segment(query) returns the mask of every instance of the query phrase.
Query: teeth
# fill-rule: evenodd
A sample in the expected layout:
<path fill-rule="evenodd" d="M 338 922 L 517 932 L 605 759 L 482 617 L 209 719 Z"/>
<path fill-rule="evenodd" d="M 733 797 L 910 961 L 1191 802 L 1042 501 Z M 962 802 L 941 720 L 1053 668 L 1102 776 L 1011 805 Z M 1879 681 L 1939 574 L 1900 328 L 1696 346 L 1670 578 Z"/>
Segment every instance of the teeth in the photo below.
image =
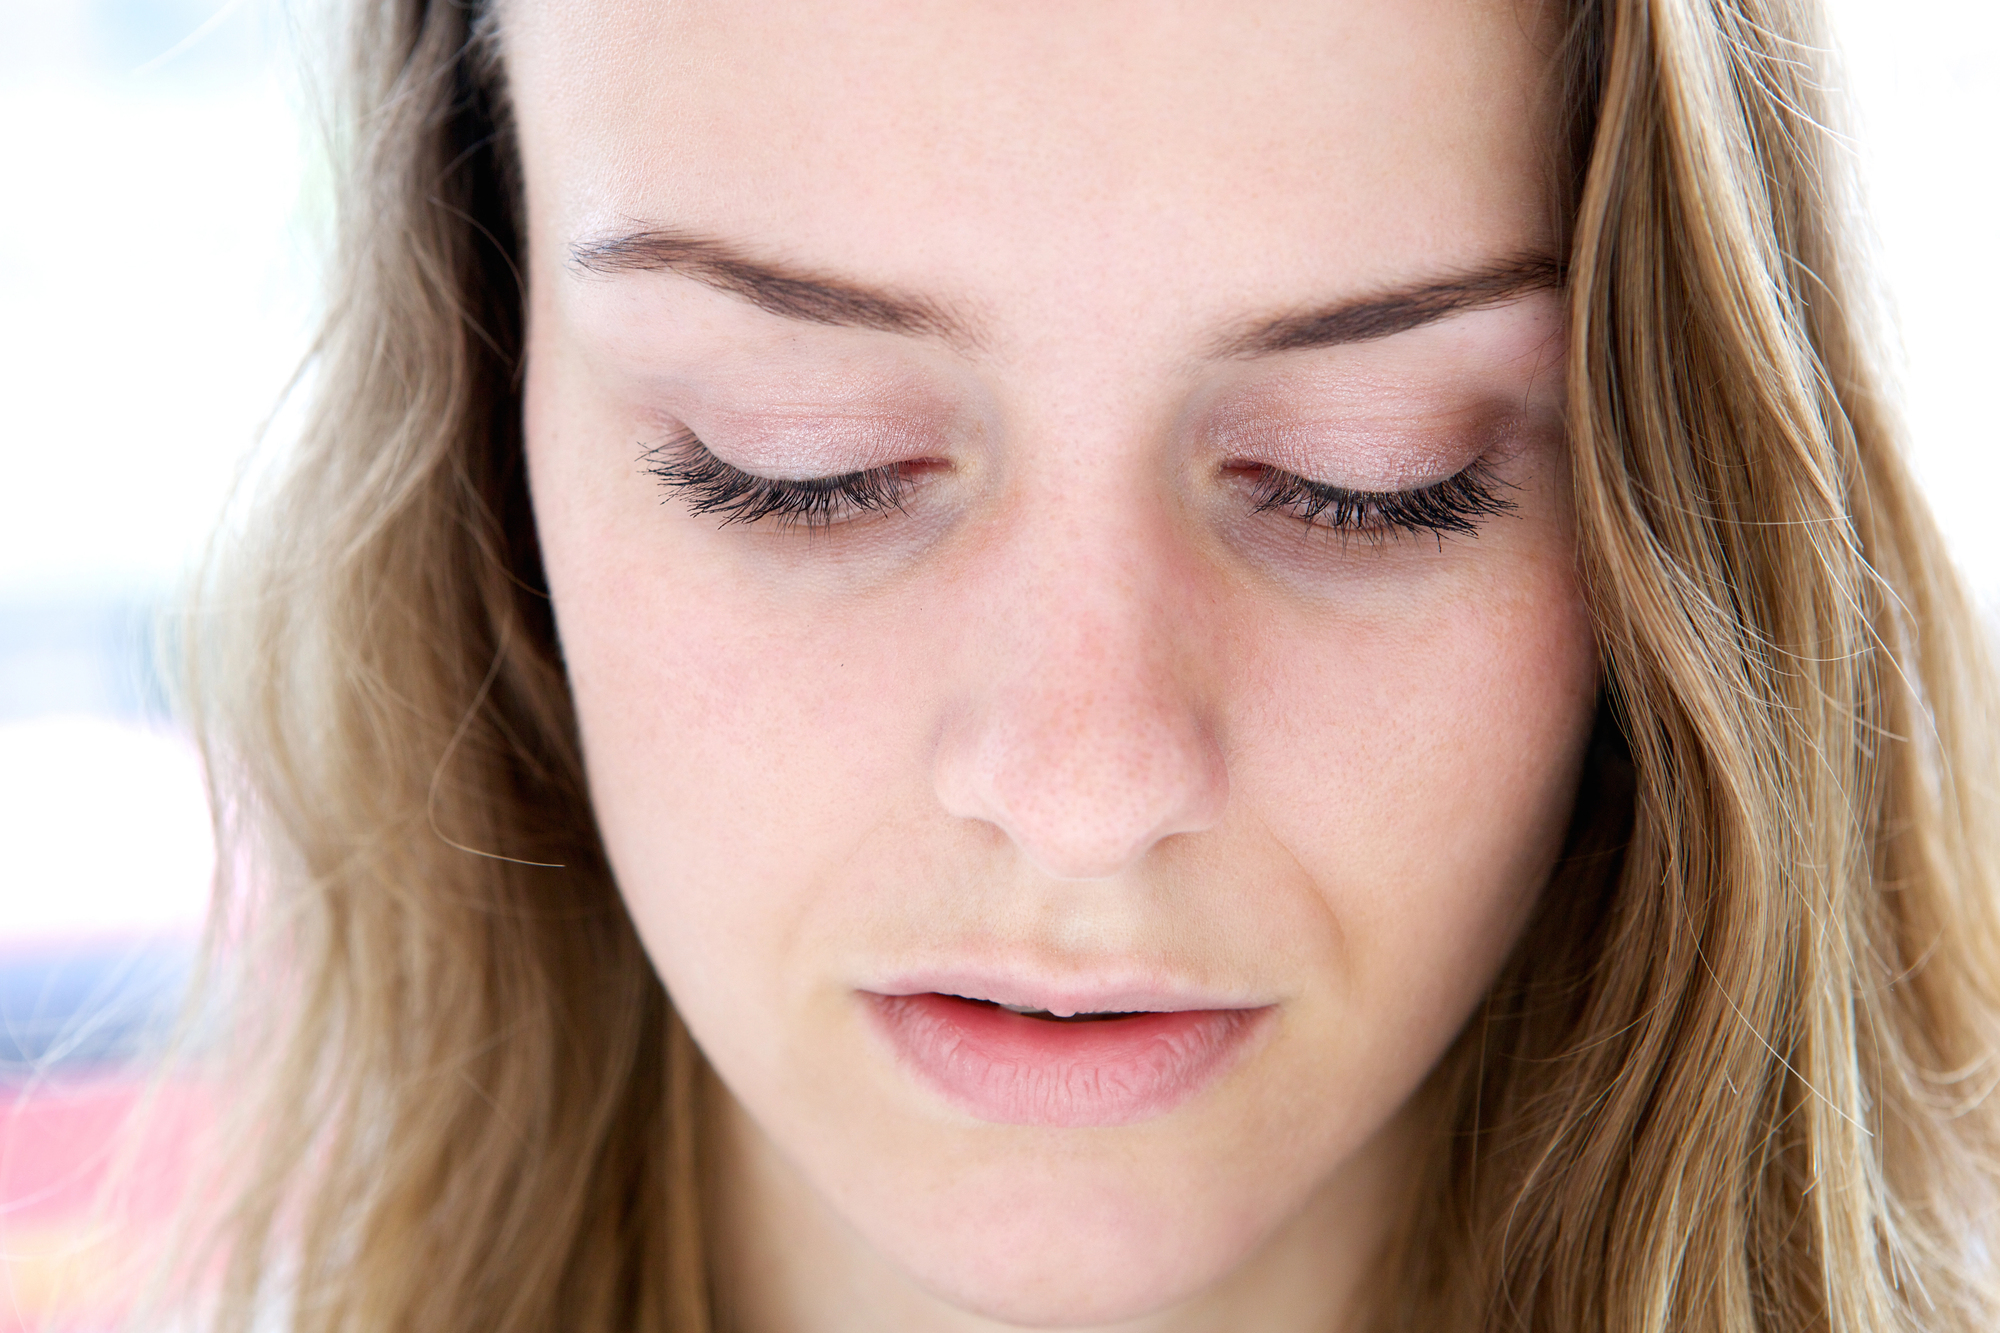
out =
<path fill-rule="evenodd" d="M 1018 1015 L 1059 1022 L 1091 1022 L 1113 1020 L 1135 1016 L 1133 1011 L 1063 1011 L 1002 1004 L 997 1005 L 1004 1010 Z"/>
<path fill-rule="evenodd" d="M 1012 1004 L 988 1000 L 978 1000 L 975 1002 L 988 1004 L 1017 1015 L 1060 1021 L 1092 1021 L 1130 1017 L 1134 1011 L 1084 1011 L 1047 1008 Z"/>

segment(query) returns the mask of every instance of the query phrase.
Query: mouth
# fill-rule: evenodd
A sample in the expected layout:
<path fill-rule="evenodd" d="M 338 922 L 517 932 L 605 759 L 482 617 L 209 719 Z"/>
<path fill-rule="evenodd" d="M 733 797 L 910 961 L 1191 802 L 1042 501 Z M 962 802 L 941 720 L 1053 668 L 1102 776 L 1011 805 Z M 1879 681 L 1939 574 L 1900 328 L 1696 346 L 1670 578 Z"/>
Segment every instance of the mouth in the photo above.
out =
<path fill-rule="evenodd" d="M 1015 1003 L 937 991 L 907 994 L 861 993 L 876 1029 L 886 1039 L 902 1068 L 919 1084 L 954 1108 L 990 1123 L 1068 1127 L 1101 1127 L 1131 1124 L 1169 1113 L 1208 1087 L 1239 1056 L 1272 1008 L 1154 1008 Z"/>

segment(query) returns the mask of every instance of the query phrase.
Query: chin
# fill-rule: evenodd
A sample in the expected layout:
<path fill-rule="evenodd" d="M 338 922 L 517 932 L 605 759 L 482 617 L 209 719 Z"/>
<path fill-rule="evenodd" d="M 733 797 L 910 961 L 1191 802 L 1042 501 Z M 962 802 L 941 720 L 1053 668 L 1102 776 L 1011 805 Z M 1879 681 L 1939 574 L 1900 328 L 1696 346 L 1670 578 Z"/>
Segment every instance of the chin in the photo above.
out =
<path fill-rule="evenodd" d="M 1242 1265 L 1283 1218 L 1258 1216 L 1239 1199 L 1218 1199 L 1195 1181 L 1173 1174 L 1140 1183 L 1106 1178 L 1064 1154 L 1051 1154 L 1044 1171 L 992 1172 L 989 1180 L 971 1180 L 934 1198 L 930 1208 L 902 1211 L 891 1225 L 869 1239 L 919 1286 L 959 1310 L 1006 1324 L 1035 1328 L 1082 1328 L 1116 1324 L 1172 1308 L 1198 1295 Z"/>

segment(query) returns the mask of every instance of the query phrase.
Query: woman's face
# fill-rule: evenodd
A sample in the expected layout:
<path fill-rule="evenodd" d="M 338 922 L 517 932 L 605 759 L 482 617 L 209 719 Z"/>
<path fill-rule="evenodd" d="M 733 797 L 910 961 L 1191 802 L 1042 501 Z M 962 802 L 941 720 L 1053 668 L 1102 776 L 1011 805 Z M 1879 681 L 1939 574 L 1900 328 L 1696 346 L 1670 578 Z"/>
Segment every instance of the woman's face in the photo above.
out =
<path fill-rule="evenodd" d="M 521 0 L 505 12 L 529 216 L 527 436 L 535 508 L 603 839 L 646 948 L 729 1094 L 724 1188 L 752 1319 L 857 1273 L 843 1299 L 1047 1324 L 1105 1323 L 1281 1287 L 1337 1301 L 1433 1140 L 1399 1111 L 1469 1017 L 1517 937 L 1560 846 L 1593 709 L 1596 668 L 1565 491 L 1563 306 L 1552 288 L 1546 60 L 1555 20 L 1527 0 L 1314 0 L 1310 3 L 561 3 Z"/>

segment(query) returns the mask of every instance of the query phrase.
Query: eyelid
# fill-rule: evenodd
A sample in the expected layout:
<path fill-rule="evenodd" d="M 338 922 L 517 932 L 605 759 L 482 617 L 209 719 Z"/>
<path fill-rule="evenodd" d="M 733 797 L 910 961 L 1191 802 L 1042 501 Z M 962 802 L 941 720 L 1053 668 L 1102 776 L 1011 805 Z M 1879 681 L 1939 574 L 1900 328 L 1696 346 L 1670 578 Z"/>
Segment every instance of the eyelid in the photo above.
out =
<path fill-rule="evenodd" d="M 1522 443 L 1560 428 L 1560 421 L 1513 402 L 1482 398 L 1446 409 L 1430 404 L 1399 412 L 1379 401 L 1370 401 L 1367 411 L 1341 412 L 1321 402 L 1310 411 L 1297 407 L 1254 414 L 1240 401 L 1203 427 L 1206 440 L 1228 456 L 1267 465 L 1305 479 L 1323 474 L 1335 461 L 1350 490 L 1384 494 L 1404 492 L 1450 478 L 1479 457 L 1495 463 L 1518 450 Z"/>
<path fill-rule="evenodd" d="M 938 451 L 941 431 L 935 422 L 874 414 L 850 415 L 822 410 L 797 414 L 770 409 L 752 414 L 718 411 L 704 412 L 704 448 L 748 475 L 786 481 L 810 481 L 868 471 Z M 680 420 L 661 423 L 678 434 L 694 431 Z"/>

